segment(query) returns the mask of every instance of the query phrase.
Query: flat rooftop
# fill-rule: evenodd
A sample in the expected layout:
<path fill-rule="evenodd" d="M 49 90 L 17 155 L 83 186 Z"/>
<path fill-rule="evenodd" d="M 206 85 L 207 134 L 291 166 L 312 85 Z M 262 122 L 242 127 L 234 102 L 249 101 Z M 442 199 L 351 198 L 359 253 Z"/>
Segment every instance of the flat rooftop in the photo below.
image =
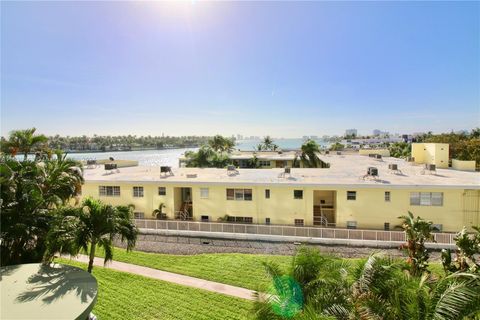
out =
<path fill-rule="evenodd" d="M 331 186 L 356 186 L 369 188 L 400 187 L 415 187 L 480 189 L 480 173 L 474 172 L 459 171 L 451 169 L 437 169 L 435 174 L 422 174 L 425 165 L 416 165 L 397 158 L 385 157 L 381 160 L 361 155 L 322 155 L 321 159 L 325 162 L 330 163 L 330 168 L 313 169 L 305 168 L 292 168 L 290 175 L 283 176 L 284 169 L 237 169 L 235 174 L 228 173 L 227 169 L 205 168 L 183 168 L 173 169 L 173 175 L 160 175 L 160 167 L 134 167 L 120 168 L 119 172 L 107 173 L 102 166 L 95 169 L 85 169 L 84 176 L 86 182 L 98 182 L 113 183 L 118 182 L 172 184 L 234 185 L 289 185 L 326 187 Z M 379 177 L 374 180 L 370 178 L 363 179 L 368 167 L 374 167 L 378 169 Z M 388 167 L 389 164 L 397 164 L 401 173 L 394 174 Z"/>

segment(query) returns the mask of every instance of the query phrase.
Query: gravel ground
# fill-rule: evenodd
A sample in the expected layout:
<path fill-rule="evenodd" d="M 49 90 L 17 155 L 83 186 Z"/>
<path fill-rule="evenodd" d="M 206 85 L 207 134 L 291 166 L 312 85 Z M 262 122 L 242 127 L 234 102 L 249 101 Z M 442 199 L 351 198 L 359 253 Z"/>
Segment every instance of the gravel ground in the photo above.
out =
<path fill-rule="evenodd" d="M 149 252 L 182 255 L 191 255 L 205 253 L 238 253 L 261 254 L 286 255 L 292 255 L 300 244 L 288 243 L 257 241 L 241 241 L 217 239 L 212 239 L 192 237 L 162 236 L 158 235 L 139 235 L 135 250 Z M 353 247 L 333 245 L 309 245 L 320 250 L 321 252 L 347 258 L 358 258 L 367 256 L 374 252 L 383 251 L 389 255 L 401 257 L 403 254 L 400 250 L 394 249 L 384 249 L 365 247 Z M 431 253 L 431 260 L 435 261 L 441 259 L 438 250 Z M 116 243 L 117 246 L 123 247 L 122 243 Z"/>

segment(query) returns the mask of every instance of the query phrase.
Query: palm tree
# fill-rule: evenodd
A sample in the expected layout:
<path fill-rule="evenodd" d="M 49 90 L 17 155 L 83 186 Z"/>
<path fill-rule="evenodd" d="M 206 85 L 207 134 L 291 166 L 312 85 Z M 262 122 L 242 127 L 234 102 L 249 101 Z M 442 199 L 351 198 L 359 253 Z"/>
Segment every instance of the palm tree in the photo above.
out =
<path fill-rule="evenodd" d="M 67 158 L 58 152 L 56 157 L 37 162 L 28 160 L 19 162 L 16 158 L 4 155 L 0 164 L 0 187 L 1 197 L 0 220 L 1 228 L 0 243 L 1 265 L 36 262 L 40 261 L 45 251 L 45 240 L 53 216 L 51 211 L 61 207 L 71 199 L 79 195 L 84 180 L 82 170 L 81 163 Z"/>
<path fill-rule="evenodd" d="M 407 262 L 411 266 L 410 271 L 412 275 L 419 275 L 427 270 L 429 255 L 425 246 L 425 241 L 434 241 L 432 222 L 423 219 L 419 217 L 415 218 L 410 211 L 407 216 L 402 216 L 398 217 L 403 220 L 401 227 L 405 231 L 407 242 L 401 247 L 407 252 L 408 256 Z"/>
<path fill-rule="evenodd" d="M 154 210 L 153 209 L 152 215 L 158 219 L 163 219 L 163 208 L 165 207 L 164 203 L 160 203 L 158 208 Z"/>
<path fill-rule="evenodd" d="M 225 152 L 229 153 L 232 152 L 235 146 L 235 141 L 231 138 L 227 138 L 220 135 L 215 135 L 213 138 L 208 141 L 208 146 L 210 146 L 210 148 L 216 152 Z"/>
<path fill-rule="evenodd" d="M 186 161 L 186 166 L 189 167 L 211 167 L 212 165 L 212 158 L 215 156 L 215 152 L 211 147 L 207 146 L 201 146 L 197 152 L 191 151 L 185 153 Z"/>
<path fill-rule="evenodd" d="M 261 143 L 258 147 L 258 151 L 264 150 L 265 151 L 275 151 L 279 148 L 278 145 L 274 144 L 274 143 L 271 137 L 267 135 L 268 136 L 264 137 L 262 144 Z"/>
<path fill-rule="evenodd" d="M 103 203 L 99 200 L 88 198 L 83 201 L 82 207 L 69 207 L 61 209 L 57 212 L 57 216 L 47 237 L 47 251 L 45 255 L 45 260 L 50 261 L 56 252 L 65 253 L 72 255 L 78 255 L 83 249 L 89 256 L 88 273 L 92 271 L 97 246 L 103 248 L 105 252 L 104 263 L 113 260 L 113 240 L 118 237 L 122 242 L 126 241 L 128 251 L 134 248 L 138 233 L 138 230 L 133 221 L 132 216 L 132 206 L 114 206 Z"/>
<path fill-rule="evenodd" d="M 324 165 L 323 161 L 318 157 L 319 152 L 320 154 L 320 149 L 318 145 L 315 141 L 310 139 L 310 140 L 306 141 L 301 147 L 300 162 L 302 163 L 303 167 L 310 168 L 314 168 L 323 167 Z"/>
<path fill-rule="evenodd" d="M 23 153 L 24 157 L 24 162 L 27 158 L 29 153 L 35 150 L 44 149 L 48 139 L 45 135 L 35 135 L 36 128 L 30 128 L 32 129 L 20 130 L 16 130 L 11 132 L 8 140 L 5 147 L 9 150 L 11 155 L 14 156 L 19 152 Z"/>
<path fill-rule="evenodd" d="M 266 271 L 273 281 L 267 295 L 259 295 L 254 306 L 254 313 L 257 319 L 344 319 L 427 320 L 440 319 L 451 320 L 480 316 L 480 276 L 472 273 L 457 273 L 444 277 L 436 278 L 426 273 L 420 277 L 411 275 L 405 271 L 405 262 L 387 257 L 379 252 L 357 262 L 353 268 L 341 260 L 322 256 L 316 249 L 301 248 L 294 257 L 289 271 L 285 273 L 276 264 L 266 263 Z"/>

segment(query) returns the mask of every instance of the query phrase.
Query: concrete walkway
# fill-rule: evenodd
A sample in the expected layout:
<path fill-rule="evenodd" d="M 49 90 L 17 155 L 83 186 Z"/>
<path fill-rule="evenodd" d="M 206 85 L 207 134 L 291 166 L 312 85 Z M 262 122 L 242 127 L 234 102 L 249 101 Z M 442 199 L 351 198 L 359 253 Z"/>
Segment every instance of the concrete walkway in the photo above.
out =
<path fill-rule="evenodd" d="M 132 264 L 116 261 L 107 262 L 106 268 L 114 269 L 114 270 L 131 273 L 151 278 L 182 285 L 201 289 L 213 292 L 249 300 L 253 300 L 255 299 L 254 295 L 255 291 L 243 288 L 197 278 L 155 269 Z M 88 256 L 84 255 L 79 255 L 76 257 L 71 257 L 71 259 L 79 262 L 88 263 Z M 102 267 L 104 266 L 104 262 L 102 258 L 96 257 L 93 265 Z M 65 257 L 70 259 L 70 256 Z"/>

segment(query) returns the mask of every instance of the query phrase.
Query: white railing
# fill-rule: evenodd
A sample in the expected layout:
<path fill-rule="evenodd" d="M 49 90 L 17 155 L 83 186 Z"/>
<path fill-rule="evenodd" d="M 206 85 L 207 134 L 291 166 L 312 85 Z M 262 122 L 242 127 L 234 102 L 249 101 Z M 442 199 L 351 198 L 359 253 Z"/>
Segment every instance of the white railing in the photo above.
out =
<path fill-rule="evenodd" d="M 405 242 L 406 239 L 404 231 L 393 231 L 358 229 L 326 228 L 324 227 L 302 227 L 282 225 L 270 225 L 248 224 L 205 222 L 166 220 L 140 219 L 134 219 L 138 228 L 143 229 L 170 230 L 208 232 L 237 233 L 242 234 L 274 235 L 281 236 L 290 236 L 331 239 L 356 240 L 363 240 L 387 242 Z M 451 233 L 434 233 L 434 239 L 439 244 L 455 244 L 454 238 L 455 234 Z"/>

